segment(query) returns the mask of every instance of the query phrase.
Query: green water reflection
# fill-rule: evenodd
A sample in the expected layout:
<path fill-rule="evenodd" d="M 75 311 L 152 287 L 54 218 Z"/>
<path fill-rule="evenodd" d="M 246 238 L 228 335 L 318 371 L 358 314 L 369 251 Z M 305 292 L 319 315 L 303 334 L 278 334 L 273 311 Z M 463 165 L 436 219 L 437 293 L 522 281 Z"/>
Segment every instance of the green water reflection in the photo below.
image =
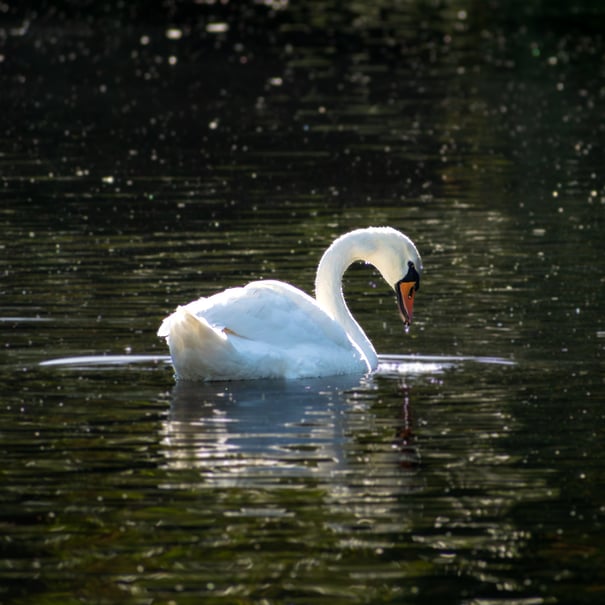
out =
<path fill-rule="evenodd" d="M 605 79 L 602 6 L 585 2 L 387 3 L 174 3 L 160 10 L 134 3 L 93 7 L 7 7 L 0 30 L 0 211 L 2 266 L 0 442 L 0 601 L 8 603 L 376 603 L 601 603 L 604 589 L 603 320 L 604 281 L 600 237 L 605 196 L 601 157 Z M 301 384 L 175 386 L 156 327 L 177 305 L 256 278 L 284 279 L 312 293 L 316 261 L 335 236 L 368 224 L 389 224 L 411 235 L 426 264 L 412 331 L 403 333 L 393 295 L 370 267 L 353 266 L 343 284 L 352 309 L 381 354 L 434 356 L 394 363 L 380 376 Z M 86 355 L 96 363 L 40 363 Z M 131 356 L 132 363 L 111 363 L 102 355 Z"/>

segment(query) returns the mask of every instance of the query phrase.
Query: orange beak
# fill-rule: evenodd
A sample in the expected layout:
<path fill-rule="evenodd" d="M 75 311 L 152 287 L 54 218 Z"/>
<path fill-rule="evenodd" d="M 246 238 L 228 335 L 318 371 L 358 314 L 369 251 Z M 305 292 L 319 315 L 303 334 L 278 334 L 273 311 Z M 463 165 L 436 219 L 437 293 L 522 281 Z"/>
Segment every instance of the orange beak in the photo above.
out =
<path fill-rule="evenodd" d="M 408 261 L 408 270 L 404 278 L 397 282 L 395 286 L 399 310 L 407 331 L 407 327 L 411 324 L 413 316 L 413 312 L 415 293 L 420 288 L 420 274 L 416 269 L 412 261 Z"/>
<path fill-rule="evenodd" d="M 401 281 L 397 285 L 397 299 L 400 313 L 403 321 L 406 326 L 408 326 L 412 323 L 414 301 L 416 286 L 416 281 L 407 282 Z"/>

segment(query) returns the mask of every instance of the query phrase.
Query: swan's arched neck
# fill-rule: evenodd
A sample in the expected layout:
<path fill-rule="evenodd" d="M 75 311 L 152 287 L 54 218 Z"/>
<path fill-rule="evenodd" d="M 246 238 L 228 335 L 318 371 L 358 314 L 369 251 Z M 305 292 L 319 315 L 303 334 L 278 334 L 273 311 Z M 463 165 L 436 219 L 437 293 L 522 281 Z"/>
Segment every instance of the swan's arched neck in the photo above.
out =
<path fill-rule="evenodd" d="M 342 287 L 343 274 L 350 265 L 357 261 L 364 261 L 375 266 L 392 288 L 404 275 L 407 269 L 407 262 L 412 261 L 421 269 L 420 258 L 414 244 L 405 236 L 396 230 L 386 227 L 355 230 L 339 238 L 326 250 L 318 266 L 315 285 L 316 299 L 321 308 L 342 326 L 366 359 L 370 370 L 377 367 L 378 357 L 373 345 L 352 315 L 345 302 Z"/>
<path fill-rule="evenodd" d="M 378 358 L 373 345 L 348 308 L 345 301 L 342 288 L 342 279 L 345 271 L 353 262 L 365 260 L 358 254 L 353 241 L 340 238 L 324 254 L 318 266 L 315 285 L 316 299 L 321 308 L 344 328 L 352 341 L 362 353 L 368 364 L 368 370 L 372 370 L 377 366 Z"/>

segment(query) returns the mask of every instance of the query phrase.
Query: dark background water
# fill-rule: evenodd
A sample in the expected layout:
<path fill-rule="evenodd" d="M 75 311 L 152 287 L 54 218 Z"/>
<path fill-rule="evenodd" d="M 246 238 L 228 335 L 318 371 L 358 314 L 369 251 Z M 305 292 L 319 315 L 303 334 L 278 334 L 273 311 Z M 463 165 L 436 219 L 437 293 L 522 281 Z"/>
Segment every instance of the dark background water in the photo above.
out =
<path fill-rule="evenodd" d="M 603 244 L 605 104 L 605 9 L 600 2 L 304 2 L 32 3 L 0 6 L 0 248 L 2 259 L 0 446 L 0 601 L 8 603 L 220 602 L 601 603 L 605 599 L 604 310 Z M 311 292 L 316 262 L 335 235 L 369 224 L 389 224 L 410 234 L 422 252 L 425 268 L 411 333 L 404 335 L 389 288 L 368 267 L 352 267 L 344 285 L 352 308 L 381 354 L 390 354 L 378 376 L 289 383 L 175 385 L 156 327 L 176 305 L 252 279 L 277 277 Z M 42 365 L 50 360 L 77 357 L 85 360 Z"/>

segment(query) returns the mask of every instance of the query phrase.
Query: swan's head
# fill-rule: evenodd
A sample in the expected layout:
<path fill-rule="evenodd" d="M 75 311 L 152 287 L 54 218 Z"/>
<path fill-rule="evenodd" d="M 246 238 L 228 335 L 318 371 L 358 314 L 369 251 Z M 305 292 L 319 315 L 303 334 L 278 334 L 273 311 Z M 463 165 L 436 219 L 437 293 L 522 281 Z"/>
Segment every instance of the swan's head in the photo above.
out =
<path fill-rule="evenodd" d="M 420 286 L 420 277 L 422 270 L 422 263 L 421 258 L 416 247 L 409 237 L 390 227 L 382 227 L 360 230 L 360 234 L 365 233 L 367 237 L 360 240 L 365 248 L 365 260 L 373 265 L 378 269 L 385 280 L 389 283 L 396 293 L 399 310 L 405 325 L 408 326 L 412 323 L 415 295 Z"/>
<path fill-rule="evenodd" d="M 422 265 L 420 256 L 413 242 L 405 235 L 390 227 L 371 227 L 352 231 L 336 239 L 324 254 L 319 264 L 316 281 L 316 297 L 321 306 L 334 316 L 338 314 L 338 305 L 334 303 L 336 289 L 340 291 L 342 275 L 350 264 L 357 261 L 363 261 L 373 265 L 396 293 L 399 309 L 405 325 L 409 326 L 412 320 L 415 294 L 419 288 Z"/>

